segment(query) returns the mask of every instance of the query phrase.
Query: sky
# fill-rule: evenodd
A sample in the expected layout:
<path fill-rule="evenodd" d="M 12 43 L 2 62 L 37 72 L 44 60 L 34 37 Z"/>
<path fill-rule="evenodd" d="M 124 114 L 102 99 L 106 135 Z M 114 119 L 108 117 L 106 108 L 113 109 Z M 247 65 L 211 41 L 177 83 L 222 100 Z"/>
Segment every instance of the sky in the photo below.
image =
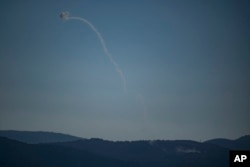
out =
<path fill-rule="evenodd" d="M 108 140 L 147 140 L 162 139 L 167 140 L 186 139 L 202 141 L 214 138 L 224 138 L 235 139 L 244 135 L 250 134 L 250 87 L 250 1 L 212 0 L 137 0 L 81 0 L 63 1 L 49 0 L 40 1 L 26 0 L 22 1 L 14 0 L 2 0 L 0 6 L 0 130 L 52 131 L 74 135 L 85 138 L 102 138 Z M 110 55 L 106 54 L 96 33 L 83 21 L 70 19 L 66 20 L 60 19 L 59 14 L 64 11 L 68 11 L 71 17 L 82 17 L 92 23 L 101 34 L 103 38 Z M 124 81 L 111 61 L 109 55 L 117 63 L 124 76 Z M 123 81 L 126 82 L 126 91 L 124 91 Z"/>

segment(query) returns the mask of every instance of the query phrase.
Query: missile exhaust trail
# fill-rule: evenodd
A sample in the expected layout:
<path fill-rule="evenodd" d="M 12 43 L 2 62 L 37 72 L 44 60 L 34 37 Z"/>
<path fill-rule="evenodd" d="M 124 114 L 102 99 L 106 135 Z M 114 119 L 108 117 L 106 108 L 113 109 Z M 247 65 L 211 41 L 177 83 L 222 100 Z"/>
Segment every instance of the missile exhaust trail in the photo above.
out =
<path fill-rule="evenodd" d="M 126 80 L 125 76 L 123 72 L 117 63 L 114 59 L 112 55 L 110 53 L 106 45 L 106 43 L 104 39 L 101 34 L 93 24 L 84 18 L 80 17 L 71 17 L 69 16 L 69 12 L 63 12 L 59 15 L 61 19 L 68 20 L 78 20 L 83 22 L 89 26 L 96 34 L 102 46 L 104 53 L 106 54 L 110 61 L 113 65 L 114 66 L 116 71 L 120 77 L 121 81 L 122 81 L 124 93 L 128 92 L 127 91 L 127 87 Z"/>
<path fill-rule="evenodd" d="M 122 82 L 123 86 L 124 93 L 127 93 L 127 90 L 126 79 L 123 73 L 123 72 L 110 53 L 107 47 L 104 39 L 101 34 L 93 24 L 84 18 L 80 17 L 71 17 L 69 16 L 69 12 L 63 12 L 59 15 L 61 19 L 66 20 L 78 20 L 83 22 L 89 26 L 96 34 L 102 46 L 104 53 L 106 54 L 110 61 L 113 65 L 114 66 L 116 71 L 120 77 Z M 148 115 L 147 107 L 144 96 L 142 94 L 138 94 L 136 98 L 138 98 L 137 99 L 141 105 L 143 109 L 143 129 L 147 129 Z"/>

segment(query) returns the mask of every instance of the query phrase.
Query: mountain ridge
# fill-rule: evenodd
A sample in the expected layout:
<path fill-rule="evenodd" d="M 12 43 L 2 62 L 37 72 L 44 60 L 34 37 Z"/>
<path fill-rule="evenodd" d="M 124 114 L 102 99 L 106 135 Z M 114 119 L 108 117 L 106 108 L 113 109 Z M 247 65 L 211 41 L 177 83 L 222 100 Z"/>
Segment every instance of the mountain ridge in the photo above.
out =
<path fill-rule="evenodd" d="M 83 138 L 78 137 L 71 135 L 60 133 L 55 132 L 39 131 L 26 131 L 8 130 L 0 130 L 0 136 L 9 138 L 10 139 L 18 140 L 19 141 L 30 144 L 46 143 L 57 142 L 62 142 L 78 140 Z"/>
<path fill-rule="evenodd" d="M 238 138 L 234 140 L 227 139 L 221 138 L 212 139 L 207 141 L 205 141 L 205 143 L 209 143 L 212 144 L 226 148 L 228 148 L 232 150 L 250 150 L 250 135 L 245 135 L 243 136 Z"/>
<path fill-rule="evenodd" d="M 79 140 L 84 140 L 88 138 L 84 138 L 76 136 L 58 132 L 48 131 L 35 131 L 15 130 L 0 130 L 0 136 L 9 138 L 24 142 L 24 143 L 33 144 L 45 143 L 62 142 L 72 141 Z M 150 140 L 131 140 L 134 141 L 190 141 L 202 143 L 211 143 L 211 142 L 219 140 L 224 141 L 235 141 L 246 140 L 250 140 L 250 135 L 245 135 L 236 139 L 218 138 L 211 139 L 201 142 L 193 140 L 185 139 L 177 139 L 173 140 L 165 139 L 167 140 L 162 139 Z M 122 142 L 124 141 L 119 141 L 107 140 L 100 138 L 90 138 L 87 140 L 98 140 L 107 141 L 118 142 Z M 40 138 L 43 135 L 49 135 L 47 134 L 51 135 L 50 137 L 46 138 L 45 137 L 45 141 L 38 141 L 43 139 Z M 57 137 L 62 137 L 61 139 L 57 140 Z M 19 137 L 21 136 L 27 136 L 25 137 Z M 31 141 L 33 140 L 38 140 L 36 141 Z M 128 142 L 132 142 L 130 141 L 128 140 Z M 31 138 L 35 137 L 34 138 L 34 139 Z"/>
<path fill-rule="evenodd" d="M 95 167 L 106 166 L 115 167 L 119 166 L 124 167 L 128 166 L 137 167 L 130 162 L 126 162 L 118 160 L 108 157 L 101 156 L 84 150 L 80 150 L 63 147 L 58 146 L 54 145 L 29 144 L 14 140 L 4 137 L 0 137 L 0 167 L 24 167 L 31 166 L 42 167 L 46 166 L 51 167 L 66 167 L 70 166 L 73 167 L 86 166 Z"/>
<path fill-rule="evenodd" d="M 35 166 L 70 166 L 75 167 L 82 166 L 103 167 L 107 166 L 134 167 L 157 167 L 172 166 L 185 167 L 189 166 L 196 167 L 227 167 L 229 164 L 229 152 L 232 148 L 239 149 L 247 145 L 250 141 L 250 135 L 242 136 L 235 140 L 223 139 L 214 139 L 203 142 L 199 142 L 190 140 L 148 140 L 126 141 L 111 141 L 98 138 L 93 138 L 87 139 L 59 133 L 51 132 L 35 132 L 18 131 L 19 135 L 28 135 L 21 140 L 26 139 L 25 143 L 17 140 L 21 138 L 11 139 L 4 137 L 0 137 L 0 157 L 4 157 L 0 161 L 0 167 Z M 65 140 L 65 136 L 70 136 L 70 140 L 63 141 L 58 138 L 63 137 Z M 12 134 L 16 132 L 16 131 L 11 131 L 13 138 L 17 136 Z M 44 138 L 39 139 L 42 135 L 48 136 Z M 35 138 L 31 135 L 36 135 L 39 136 Z M 229 143 L 229 145 L 225 147 L 225 143 Z M 38 138 L 39 142 L 33 140 Z M 230 143 L 234 143 L 236 145 L 230 145 Z M 3 134 L 0 130 L 0 136 Z M 29 139 L 30 136 L 32 140 Z"/>

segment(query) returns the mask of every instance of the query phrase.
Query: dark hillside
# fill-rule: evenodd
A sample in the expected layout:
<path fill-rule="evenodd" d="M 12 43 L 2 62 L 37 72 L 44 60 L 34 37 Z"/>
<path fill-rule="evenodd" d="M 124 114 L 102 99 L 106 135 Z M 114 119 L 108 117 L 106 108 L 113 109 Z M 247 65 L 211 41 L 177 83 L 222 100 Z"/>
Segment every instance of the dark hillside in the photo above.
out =
<path fill-rule="evenodd" d="M 60 133 L 48 132 L 36 131 L 38 132 L 26 131 L 21 131 L 8 130 L 4 131 L 0 131 L 0 136 L 5 137 L 16 140 L 26 143 L 33 144 L 41 143 L 60 142 L 64 142 L 78 140 L 82 138 L 78 137 L 77 137 Z"/>
<path fill-rule="evenodd" d="M 124 167 L 136 167 L 137 165 L 130 163 L 128 163 L 113 159 L 93 154 L 83 150 L 79 150 L 52 145 L 33 145 L 27 144 L 12 140 L 6 138 L 0 137 L 0 167 L 27 167 L 31 166 L 40 167 L 77 167 L 81 166 L 96 167 L 115 167 L 119 166 Z"/>

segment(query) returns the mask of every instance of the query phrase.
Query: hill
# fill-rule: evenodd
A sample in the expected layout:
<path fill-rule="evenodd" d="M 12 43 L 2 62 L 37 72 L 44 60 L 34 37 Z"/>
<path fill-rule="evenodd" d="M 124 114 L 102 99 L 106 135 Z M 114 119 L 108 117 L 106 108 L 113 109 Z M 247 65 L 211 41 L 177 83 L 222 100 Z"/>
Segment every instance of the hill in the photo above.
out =
<path fill-rule="evenodd" d="M 57 142 L 64 142 L 77 140 L 82 139 L 82 138 L 69 135 L 60 133 L 48 132 L 36 131 L 38 132 L 28 131 L 24 131 L 6 130 L 0 130 L 0 136 L 9 138 L 10 139 L 18 140 L 19 141 L 30 144 L 46 143 Z"/>
<path fill-rule="evenodd" d="M 214 139 L 206 141 L 205 143 L 208 143 L 216 145 L 222 147 L 227 148 L 233 150 L 250 150 L 250 135 L 246 135 L 246 136 L 241 137 L 235 140 L 223 139 L 224 138 L 220 139 Z"/>
<path fill-rule="evenodd" d="M 170 140 L 118 141 L 109 141 L 96 138 L 88 139 L 84 139 L 77 137 L 58 133 L 46 132 L 4 131 L 0 131 L 0 136 L 4 135 L 10 138 L 0 137 L 0 167 L 33 166 L 51 166 L 55 167 L 60 166 L 64 167 L 69 166 L 76 167 L 81 166 L 100 167 L 111 166 L 146 167 L 163 167 L 167 166 L 190 167 L 188 166 L 197 167 L 229 167 L 229 150 L 233 149 L 250 150 L 250 135 L 241 137 L 235 140 L 221 139 L 214 139 L 202 143 L 189 140 Z"/>
<path fill-rule="evenodd" d="M 98 155 L 82 150 L 67 148 L 59 146 L 51 145 L 27 144 L 9 139 L 8 138 L 0 137 L 0 167 L 26 167 L 30 166 L 41 167 L 77 167 L 81 166 L 96 167 L 135 167 L 137 165 L 126 162 L 124 162 L 110 158 Z"/>
<path fill-rule="evenodd" d="M 141 166 L 146 167 L 153 167 L 175 166 L 182 167 L 186 166 L 199 167 L 228 167 L 229 157 L 228 149 L 222 148 L 211 144 L 194 142 L 194 141 L 183 140 L 171 141 L 165 141 L 161 140 L 151 141 L 113 142 L 100 139 L 91 139 L 89 140 L 81 140 L 69 142 L 59 143 L 54 143 L 57 145 L 80 150 L 84 150 L 100 155 L 124 161 L 128 161 L 133 162 Z"/>

